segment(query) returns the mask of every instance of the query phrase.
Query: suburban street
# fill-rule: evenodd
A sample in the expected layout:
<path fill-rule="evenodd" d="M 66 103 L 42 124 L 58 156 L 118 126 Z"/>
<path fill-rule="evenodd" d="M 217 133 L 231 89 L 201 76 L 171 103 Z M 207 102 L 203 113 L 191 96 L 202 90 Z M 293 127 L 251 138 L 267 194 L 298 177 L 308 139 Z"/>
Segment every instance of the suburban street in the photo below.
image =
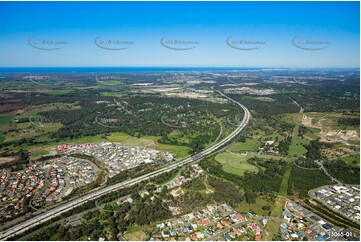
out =
<path fill-rule="evenodd" d="M 228 231 L 229 231 L 234 228 L 240 227 L 242 224 L 246 224 L 250 222 L 255 222 L 259 225 L 259 221 L 261 221 L 264 219 L 275 221 L 282 223 L 286 222 L 282 219 L 274 217 L 264 216 L 259 216 L 255 219 L 241 221 L 230 226 L 214 235 L 205 240 L 208 241 L 214 241 L 218 239 L 221 235 Z M 261 230 L 263 235 L 267 238 L 268 236 L 267 232 L 266 232 L 262 226 L 259 226 Z"/>
<path fill-rule="evenodd" d="M 36 226 L 60 215 L 61 214 L 85 203 L 122 188 L 129 187 L 133 185 L 152 178 L 164 173 L 168 172 L 191 163 L 200 161 L 205 157 L 211 154 L 229 142 L 242 132 L 249 122 L 251 116 L 249 110 L 243 105 L 227 96 L 221 92 L 216 90 L 217 93 L 238 106 L 244 111 L 244 115 L 243 119 L 235 130 L 230 135 L 213 145 L 196 154 L 179 161 L 179 162 L 141 176 L 103 188 L 94 191 L 79 197 L 61 205 L 55 207 L 36 216 L 18 224 L 0 233 L 0 239 L 5 240 L 24 232 Z"/>

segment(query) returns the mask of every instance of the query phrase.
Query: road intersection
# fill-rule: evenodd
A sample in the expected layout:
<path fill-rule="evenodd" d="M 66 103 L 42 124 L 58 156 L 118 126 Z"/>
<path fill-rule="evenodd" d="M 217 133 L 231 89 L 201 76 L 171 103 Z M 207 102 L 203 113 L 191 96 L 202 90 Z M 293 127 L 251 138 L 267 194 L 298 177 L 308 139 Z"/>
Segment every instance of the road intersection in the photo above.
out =
<path fill-rule="evenodd" d="M 244 116 L 242 120 L 235 130 L 229 135 L 227 137 L 196 154 L 185 158 L 177 163 L 172 164 L 168 166 L 141 176 L 103 188 L 99 188 L 89 193 L 74 199 L 70 201 L 52 208 L 44 212 L 18 224 L 0 233 L 0 240 L 6 240 L 12 237 L 20 234 L 34 227 L 52 219 L 59 215 L 85 203 L 120 189 L 129 187 L 175 169 L 201 160 L 219 149 L 239 135 L 246 127 L 250 119 L 251 115 L 248 109 L 243 105 L 219 91 L 215 90 L 217 93 L 238 106 L 244 111 Z"/>

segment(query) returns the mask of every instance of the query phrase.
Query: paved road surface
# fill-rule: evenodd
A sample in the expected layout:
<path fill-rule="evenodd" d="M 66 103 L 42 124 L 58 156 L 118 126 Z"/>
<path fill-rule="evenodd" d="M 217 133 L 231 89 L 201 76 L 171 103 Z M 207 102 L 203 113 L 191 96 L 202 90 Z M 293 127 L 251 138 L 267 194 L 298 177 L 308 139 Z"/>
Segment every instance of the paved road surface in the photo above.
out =
<path fill-rule="evenodd" d="M 214 241 L 227 232 L 234 228 L 241 227 L 242 224 L 246 224 L 251 222 L 256 223 L 257 223 L 259 227 L 265 238 L 268 238 L 268 233 L 265 231 L 263 226 L 259 224 L 259 221 L 266 219 L 269 221 L 272 220 L 282 223 L 286 222 L 284 220 L 276 217 L 263 216 L 259 216 L 255 219 L 248 219 L 241 221 L 238 222 L 232 225 L 227 227 L 221 231 L 210 237 L 205 240 L 206 241 Z"/>
<path fill-rule="evenodd" d="M 104 188 L 100 188 L 82 196 L 74 199 L 68 202 L 48 210 L 36 216 L 18 224 L 0 233 L 0 240 L 5 240 L 24 232 L 31 228 L 41 224 L 58 216 L 63 213 L 68 211 L 87 202 L 95 199 L 114 191 L 127 187 L 133 186 L 133 185 L 173 170 L 177 168 L 191 163 L 200 161 L 205 157 L 211 154 L 229 142 L 242 132 L 248 123 L 251 116 L 249 111 L 246 107 L 222 93 L 216 90 L 217 93 L 242 108 L 244 112 L 244 116 L 243 119 L 236 129 L 228 136 L 217 143 L 210 146 L 197 154 L 185 158 L 177 163 L 168 166 L 133 179 L 118 183 Z"/>

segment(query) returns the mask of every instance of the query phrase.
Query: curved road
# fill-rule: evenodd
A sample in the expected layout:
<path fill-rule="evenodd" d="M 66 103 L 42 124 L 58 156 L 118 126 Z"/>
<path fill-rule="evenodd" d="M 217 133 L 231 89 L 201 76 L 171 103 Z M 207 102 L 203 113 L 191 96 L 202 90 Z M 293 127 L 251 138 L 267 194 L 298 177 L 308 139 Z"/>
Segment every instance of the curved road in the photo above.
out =
<path fill-rule="evenodd" d="M 243 105 L 227 96 L 220 91 L 214 90 L 220 95 L 239 106 L 244 111 L 244 115 L 243 119 L 237 128 L 227 137 L 223 139 L 218 143 L 211 146 L 205 149 L 199 153 L 185 158 L 177 163 L 168 166 L 141 176 L 103 188 L 94 191 L 72 200 L 68 202 L 53 208 L 43 213 L 18 224 L 0 233 L 0 240 L 5 240 L 24 232 L 40 224 L 60 215 L 62 213 L 66 212 L 91 200 L 93 200 L 111 192 L 118 190 L 122 188 L 128 187 L 170 171 L 193 162 L 197 162 L 209 155 L 229 142 L 239 134 L 245 128 L 249 121 L 251 116 L 249 110 Z"/>

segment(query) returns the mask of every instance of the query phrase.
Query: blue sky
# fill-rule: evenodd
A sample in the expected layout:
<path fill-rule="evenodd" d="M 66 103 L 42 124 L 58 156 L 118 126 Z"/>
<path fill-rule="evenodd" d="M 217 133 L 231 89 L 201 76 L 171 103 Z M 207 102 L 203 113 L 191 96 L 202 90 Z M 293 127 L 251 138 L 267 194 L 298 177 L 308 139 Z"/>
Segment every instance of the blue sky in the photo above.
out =
<path fill-rule="evenodd" d="M 174 66 L 245 67 L 360 67 L 360 47 L 359 2 L 0 2 L 0 67 L 17 67 L 24 66 L 35 67 L 108 66 Z M 124 50 L 107 50 L 99 47 L 94 43 L 97 36 L 102 40 L 117 40 L 134 42 Z M 196 48 L 188 50 L 175 50 L 163 47 L 160 43 L 162 36 L 167 40 L 184 40 L 198 43 L 188 45 Z M 28 43 L 29 39 L 38 41 L 45 40 L 63 41 L 67 44 L 50 46 L 63 47 L 58 50 L 45 50 L 34 48 Z M 255 45 L 242 45 L 242 47 L 259 47 L 254 50 L 241 50 L 233 48 L 226 44 L 226 39 L 231 36 L 231 40 L 257 41 Z M 309 40 L 322 42 L 317 44 L 303 45 L 312 49 L 322 47 L 322 50 L 306 50 L 295 46 L 291 41 L 295 37 L 299 40 Z M 48 47 L 40 43 L 36 46 Z"/>

